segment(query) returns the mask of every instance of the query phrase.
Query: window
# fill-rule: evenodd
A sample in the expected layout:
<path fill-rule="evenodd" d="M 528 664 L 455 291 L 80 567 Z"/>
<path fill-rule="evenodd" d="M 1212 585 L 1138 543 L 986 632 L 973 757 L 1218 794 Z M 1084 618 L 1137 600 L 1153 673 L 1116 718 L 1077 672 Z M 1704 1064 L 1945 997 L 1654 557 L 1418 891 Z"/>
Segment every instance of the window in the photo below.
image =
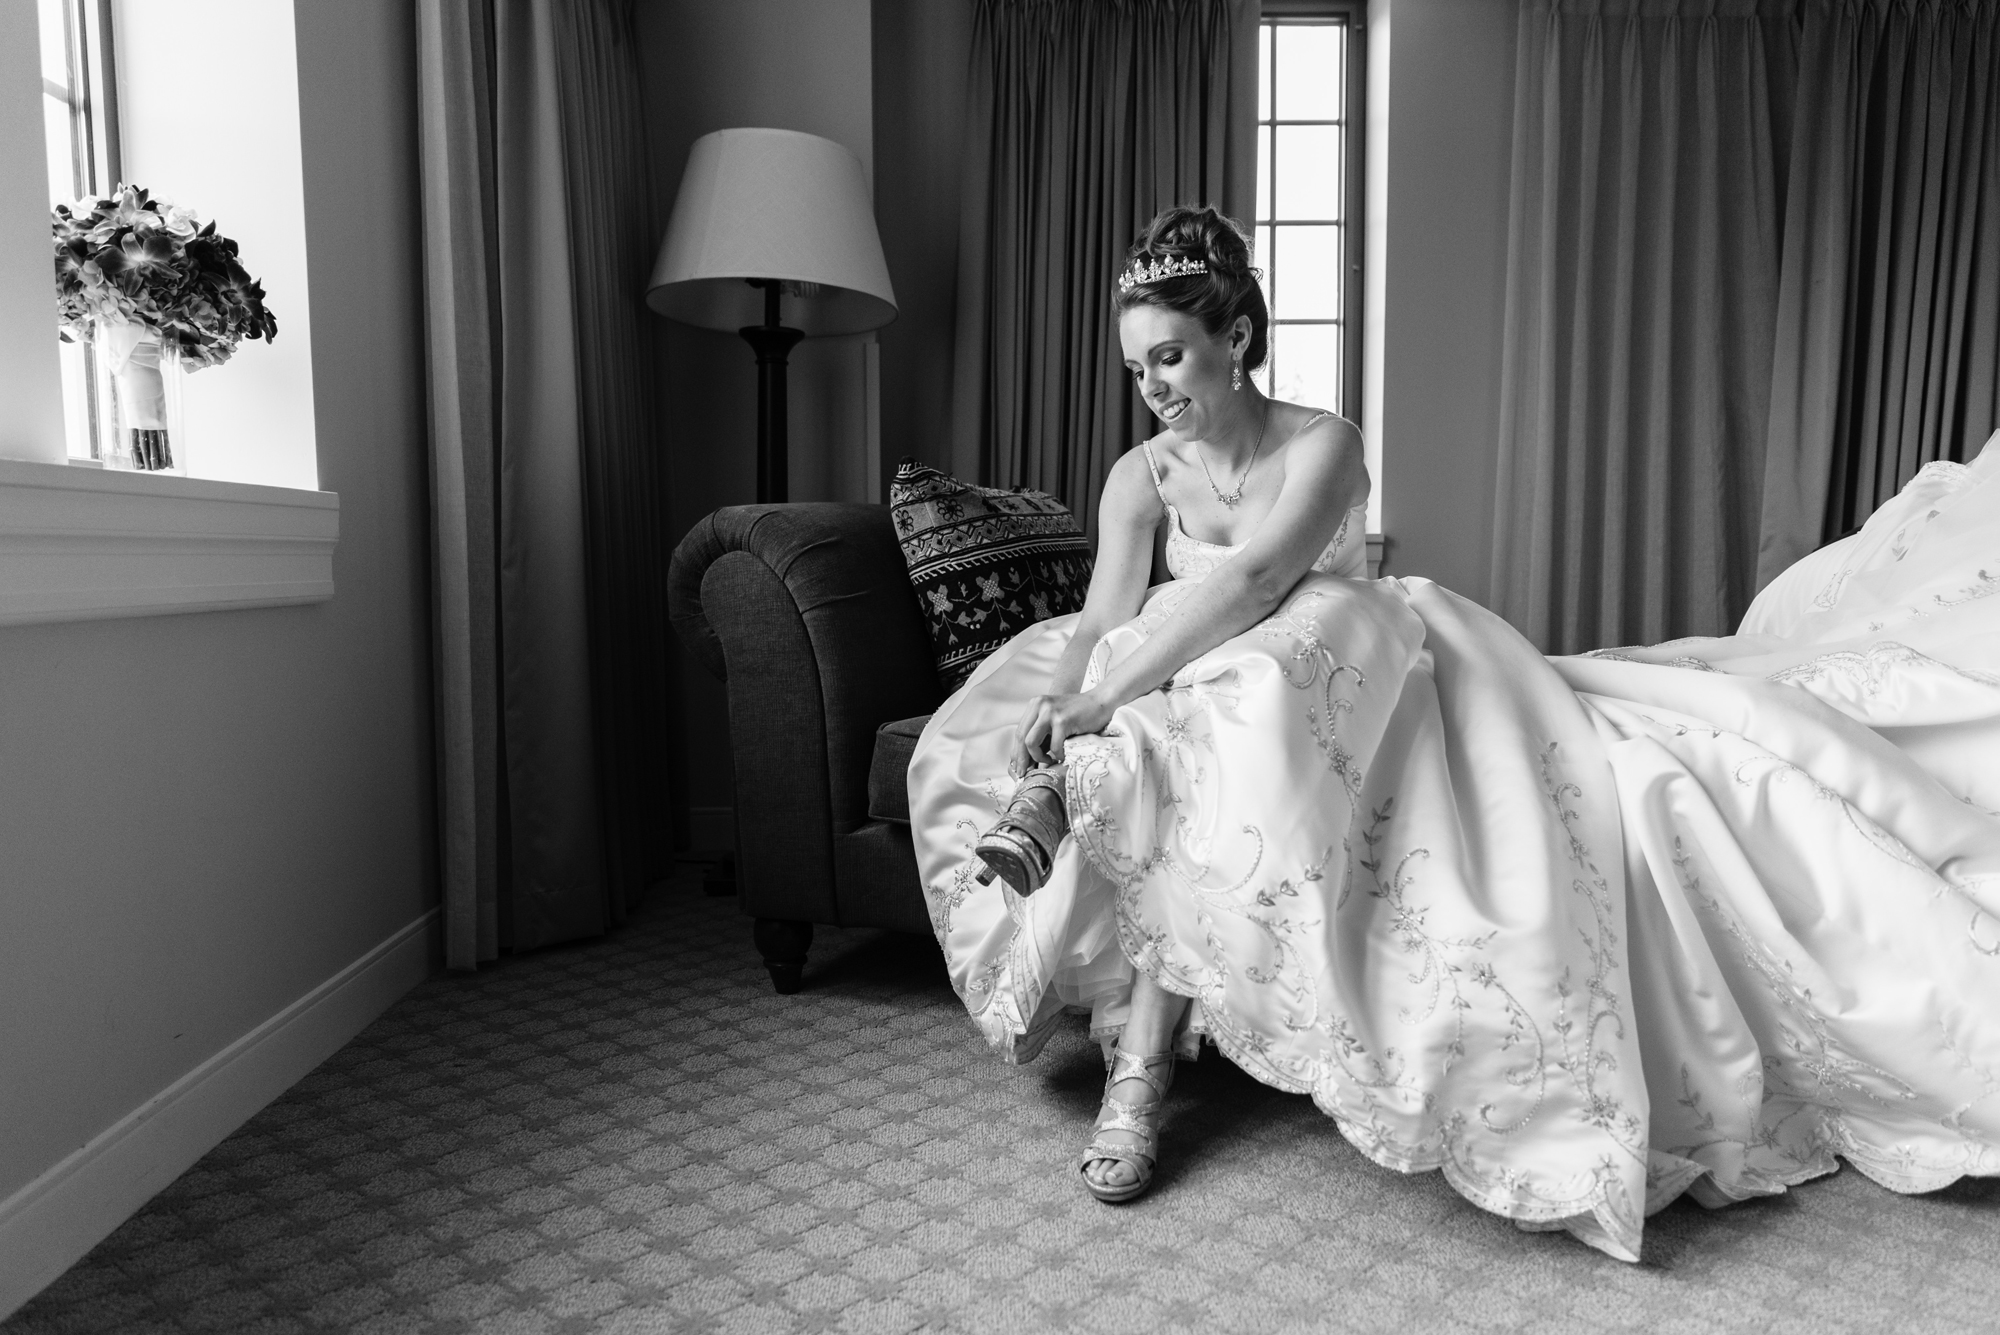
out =
<path fill-rule="evenodd" d="M 38 0 L 49 203 L 70 203 L 109 189 L 119 180 L 118 122 L 109 0 Z M 102 459 L 113 415 L 109 375 L 99 350 L 89 338 L 79 343 L 63 343 L 60 350 L 68 454 L 75 459 Z"/>
<path fill-rule="evenodd" d="M 1366 62 L 1362 32 L 1363 4 L 1346 0 L 1264 0 L 1259 45 L 1258 179 L 1254 246 L 1272 316 L 1270 359 L 1257 376 L 1259 387 L 1276 398 L 1333 410 L 1358 421 L 1361 412 L 1362 118 Z"/>
<path fill-rule="evenodd" d="M 292 6 L 255 0 L 38 0 L 50 201 L 59 204 L 108 194 L 122 183 L 145 187 L 153 198 L 188 208 L 240 244 L 242 263 L 262 284 L 280 327 L 277 341 L 244 343 L 227 364 L 187 374 L 168 387 L 182 402 L 185 433 L 173 453 L 187 476 L 311 489 L 317 487 L 303 187 Z M 103 349 L 68 342 L 61 347 L 66 435 L 71 460 L 110 460 L 114 457 L 115 389 Z M 228 77 L 189 78 L 198 69 L 228 70 Z"/>
<path fill-rule="evenodd" d="M 0 180 L 13 202 L 0 215 L 0 350 L 0 536 L 0 625 L 304 604 L 331 598 L 340 498 L 317 490 L 297 75 L 291 4 L 250 0 L 3 0 L 0 9 L 0 162 L 42 162 Z M 110 450 L 91 458 L 97 424 L 111 422 L 105 361 L 91 349 L 56 342 L 48 216 L 49 203 L 108 193 L 121 176 L 217 218 L 278 303 L 282 339 L 274 346 L 250 344 L 228 363 L 187 377 L 186 424 L 194 458 L 183 476 L 62 465 L 109 462 Z"/>

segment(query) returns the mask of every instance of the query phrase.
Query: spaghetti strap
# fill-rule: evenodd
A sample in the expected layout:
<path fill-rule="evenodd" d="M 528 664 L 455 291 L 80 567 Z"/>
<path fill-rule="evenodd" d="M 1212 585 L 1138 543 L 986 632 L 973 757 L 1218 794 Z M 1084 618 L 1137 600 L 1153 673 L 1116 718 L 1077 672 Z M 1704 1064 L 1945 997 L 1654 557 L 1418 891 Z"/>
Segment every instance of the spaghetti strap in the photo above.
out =
<path fill-rule="evenodd" d="M 1297 429 L 1291 438 L 1295 438 L 1321 421 L 1338 416 L 1335 412 L 1328 410 L 1322 410 L 1310 418 Z"/>
<path fill-rule="evenodd" d="M 1164 505 L 1165 501 L 1161 475 L 1149 442 L 1142 442 L 1142 447 L 1153 483 Z"/>

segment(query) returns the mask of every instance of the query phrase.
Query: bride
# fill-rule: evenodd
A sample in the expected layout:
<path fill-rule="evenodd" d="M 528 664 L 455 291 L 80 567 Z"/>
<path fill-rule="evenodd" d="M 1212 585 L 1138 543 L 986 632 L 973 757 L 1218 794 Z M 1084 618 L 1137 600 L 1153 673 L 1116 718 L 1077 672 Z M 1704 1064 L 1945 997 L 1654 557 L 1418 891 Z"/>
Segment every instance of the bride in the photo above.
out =
<path fill-rule="evenodd" d="M 2000 443 L 1971 465 L 1931 464 L 1857 535 L 1813 554 L 1762 593 L 1737 636 L 1547 660 L 1495 615 L 1423 579 L 1364 579 L 1362 442 L 1351 423 L 1258 393 L 1268 318 L 1240 231 L 1212 209 L 1175 208 L 1158 216 L 1134 245 L 1114 298 L 1126 367 L 1165 431 L 1119 460 L 1105 485 L 1095 570 L 1083 612 L 1035 625 L 990 657 L 929 721 L 909 773 L 913 827 L 933 922 L 959 996 L 1003 1058 L 1031 1060 L 1065 1010 L 1084 1010 L 1109 1059 L 1104 1105 L 1080 1166 L 1085 1187 L 1104 1201 L 1132 1200 L 1150 1184 L 1172 1068 L 1206 1037 L 1256 1079 L 1312 1098 L 1365 1155 L 1402 1172 L 1438 1169 L 1475 1205 L 1636 1260 L 1645 1217 L 1685 1191 L 1709 1206 L 1771 1193 L 1849 1163 L 1898 1192 L 2000 1171 L 2000 597 Z M 1171 581 L 1148 589 L 1157 535 Z"/>

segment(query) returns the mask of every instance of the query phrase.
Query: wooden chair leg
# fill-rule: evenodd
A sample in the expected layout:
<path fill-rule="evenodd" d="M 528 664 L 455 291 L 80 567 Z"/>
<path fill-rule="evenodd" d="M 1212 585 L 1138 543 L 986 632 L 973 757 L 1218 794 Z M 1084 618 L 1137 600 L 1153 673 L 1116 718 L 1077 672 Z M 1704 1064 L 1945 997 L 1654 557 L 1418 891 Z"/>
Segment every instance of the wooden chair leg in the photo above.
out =
<path fill-rule="evenodd" d="M 806 956 L 813 938 L 813 924 L 804 922 L 758 918 L 754 920 L 753 939 L 769 970 L 775 990 L 782 995 L 794 994 L 800 990 Z"/>

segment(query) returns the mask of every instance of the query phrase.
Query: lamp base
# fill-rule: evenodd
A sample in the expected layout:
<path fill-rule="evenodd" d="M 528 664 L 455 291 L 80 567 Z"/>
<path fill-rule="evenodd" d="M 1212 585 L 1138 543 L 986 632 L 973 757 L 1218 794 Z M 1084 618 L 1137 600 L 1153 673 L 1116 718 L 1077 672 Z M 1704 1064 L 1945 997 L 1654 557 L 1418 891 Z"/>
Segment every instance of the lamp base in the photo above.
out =
<path fill-rule="evenodd" d="M 805 336 L 801 330 L 769 324 L 743 327 L 738 331 L 755 352 L 758 369 L 758 503 L 783 503 L 787 498 L 788 436 L 787 423 L 787 361 L 790 350 Z"/>

